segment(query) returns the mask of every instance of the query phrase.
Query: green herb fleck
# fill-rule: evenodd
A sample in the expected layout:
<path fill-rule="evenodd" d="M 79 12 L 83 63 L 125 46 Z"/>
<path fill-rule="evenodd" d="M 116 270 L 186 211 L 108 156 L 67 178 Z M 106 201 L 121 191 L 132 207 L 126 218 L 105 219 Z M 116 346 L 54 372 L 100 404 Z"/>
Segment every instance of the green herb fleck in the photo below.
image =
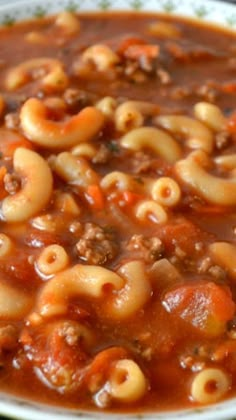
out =
<path fill-rule="evenodd" d="M 15 19 L 11 16 L 9 15 L 5 15 L 2 21 L 2 24 L 5 26 L 11 26 L 15 23 Z"/>
<path fill-rule="evenodd" d="M 113 153 L 119 153 L 120 149 L 119 150 L 119 145 L 114 141 L 112 141 L 108 143 L 107 142 L 106 146 L 110 152 L 111 151 Z"/>
<path fill-rule="evenodd" d="M 201 19 L 205 17 L 208 13 L 207 9 L 203 6 L 199 7 L 194 9 L 196 10 L 194 11 L 196 16 Z"/>
<path fill-rule="evenodd" d="M 236 25 L 236 15 L 231 15 L 233 16 L 228 16 L 226 19 L 227 26 L 228 24 L 231 28 L 232 27 Z"/>
<path fill-rule="evenodd" d="M 196 345 L 193 349 L 193 355 L 197 356 L 199 353 L 199 347 L 197 346 Z"/>
<path fill-rule="evenodd" d="M 143 1 L 141 0 L 133 0 L 130 2 L 130 6 L 134 9 L 136 10 L 140 10 L 143 6 Z"/>
<path fill-rule="evenodd" d="M 112 226 L 106 225 L 108 226 L 103 226 L 103 232 L 106 234 L 114 235 L 115 231 L 115 228 Z"/>
<path fill-rule="evenodd" d="M 71 13 L 78 11 L 76 10 L 80 7 L 78 3 L 77 5 L 74 1 L 70 1 L 67 5 L 65 9 L 67 10 L 65 11 L 73 12 Z"/>
<path fill-rule="evenodd" d="M 133 180 L 139 184 L 143 185 L 144 183 L 143 179 L 141 178 L 143 177 L 136 177 L 132 178 L 135 179 Z"/>
<path fill-rule="evenodd" d="M 169 0 L 170 1 L 165 1 L 162 6 L 164 11 L 167 13 L 172 13 L 175 9 L 175 5 L 173 1 Z"/>
<path fill-rule="evenodd" d="M 39 6 L 35 9 L 34 16 L 34 17 L 39 18 L 43 18 L 46 14 L 46 10 L 44 9 L 40 6 Z"/>
<path fill-rule="evenodd" d="M 109 9 L 109 8 L 111 5 L 111 1 L 107 0 L 100 0 L 98 4 L 99 8 L 103 10 L 105 10 Z"/>

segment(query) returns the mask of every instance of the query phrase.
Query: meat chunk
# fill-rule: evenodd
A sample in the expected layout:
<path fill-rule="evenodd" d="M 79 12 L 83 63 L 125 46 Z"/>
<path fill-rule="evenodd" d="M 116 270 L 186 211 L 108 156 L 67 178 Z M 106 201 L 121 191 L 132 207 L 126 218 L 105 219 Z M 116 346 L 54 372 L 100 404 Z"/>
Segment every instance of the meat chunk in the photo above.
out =
<path fill-rule="evenodd" d="M 26 339 L 23 340 L 24 349 L 33 366 L 37 367 L 41 372 L 42 377 L 48 381 L 54 388 L 59 389 L 64 393 L 73 391 L 77 392 L 82 383 L 83 377 L 83 370 L 87 362 L 88 358 L 86 347 L 87 340 L 90 340 L 90 330 L 76 322 L 67 320 L 69 321 L 61 321 L 41 326 L 39 330 L 30 331 L 25 333 Z"/>
<path fill-rule="evenodd" d="M 7 173 L 4 177 L 4 186 L 6 191 L 10 194 L 15 194 L 20 188 L 20 180 L 17 174 L 11 174 Z"/>
<path fill-rule="evenodd" d="M 69 109 L 75 112 L 85 107 L 90 105 L 94 99 L 94 95 L 82 90 L 74 88 L 69 88 L 67 89 L 66 89 L 64 94 L 63 96 L 66 103 Z"/>
<path fill-rule="evenodd" d="M 107 163 L 110 159 L 112 155 L 111 151 L 106 146 L 102 144 L 99 148 L 95 156 L 93 157 L 92 162 L 95 164 L 103 164 Z"/>
<path fill-rule="evenodd" d="M 10 112 L 5 115 L 5 123 L 6 127 L 10 129 L 17 130 L 20 124 L 19 113 L 17 112 Z"/>
<path fill-rule="evenodd" d="M 76 246 L 76 250 L 79 258 L 86 262 L 90 264 L 98 265 L 102 265 L 111 260 L 117 255 L 118 249 L 118 245 L 115 239 L 114 232 L 101 227 L 93 223 L 86 223 L 83 234 L 79 241 L 77 242 Z"/>
<path fill-rule="evenodd" d="M 147 238 L 143 235 L 134 234 L 130 239 L 127 245 L 127 249 L 130 251 L 135 251 L 143 257 L 146 262 L 152 262 L 157 260 L 161 257 L 164 250 L 163 244 L 161 240 L 157 237 L 153 237 Z"/>

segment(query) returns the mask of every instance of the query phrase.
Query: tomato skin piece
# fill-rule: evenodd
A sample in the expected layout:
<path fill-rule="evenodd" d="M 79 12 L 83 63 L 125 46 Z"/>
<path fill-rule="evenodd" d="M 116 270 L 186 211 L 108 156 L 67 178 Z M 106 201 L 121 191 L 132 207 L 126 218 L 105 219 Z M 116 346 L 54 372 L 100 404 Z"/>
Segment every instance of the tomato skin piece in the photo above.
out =
<path fill-rule="evenodd" d="M 226 327 L 226 323 L 234 317 L 236 307 L 232 298 L 230 290 L 228 287 L 218 285 L 213 282 L 200 282 L 202 283 L 182 285 L 166 293 L 162 302 L 165 308 L 168 312 L 177 316 L 184 320 L 195 328 L 209 336 L 217 336 L 224 332 Z"/>
<path fill-rule="evenodd" d="M 203 231 L 197 226 L 192 222 L 184 218 L 183 218 L 175 222 L 171 222 L 161 227 L 158 233 L 159 238 L 163 241 L 165 248 L 167 252 L 174 252 L 176 247 L 178 247 L 188 255 L 193 255 L 196 253 L 195 244 L 203 241 L 207 242 L 210 236 L 209 234 Z"/>

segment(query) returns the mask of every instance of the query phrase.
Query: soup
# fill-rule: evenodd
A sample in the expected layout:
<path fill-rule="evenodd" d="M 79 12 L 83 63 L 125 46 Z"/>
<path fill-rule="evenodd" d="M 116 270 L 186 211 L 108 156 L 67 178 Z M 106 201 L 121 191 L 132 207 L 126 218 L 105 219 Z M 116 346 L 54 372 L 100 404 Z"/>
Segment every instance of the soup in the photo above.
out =
<path fill-rule="evenodd" d="M 46 403 L 69 408 L 118 412 L 138 412 L 170 410 L 213 403 L 236 395 L 236 320 L 235 316 L 236 248 L 236 131 L 235 96 L 236 43 L 235 34 L 182 19 L 152 14 L 119 13 L 89 14 L 63 12 L 55 16 L 17 24 L 0 32 L 1 61 L 0 66 L 0 197 L 1 201 L 0 252 L 0 340 L 1 358 L 0 391 Z"/>

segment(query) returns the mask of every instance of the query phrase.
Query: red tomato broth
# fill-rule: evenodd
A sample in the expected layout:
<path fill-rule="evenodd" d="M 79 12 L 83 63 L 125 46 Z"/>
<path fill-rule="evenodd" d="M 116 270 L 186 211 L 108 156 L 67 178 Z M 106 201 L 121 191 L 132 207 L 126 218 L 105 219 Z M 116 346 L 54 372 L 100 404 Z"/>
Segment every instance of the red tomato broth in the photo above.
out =
<path fill-rule="evenodd" d="M 14 320 L 0 314 L 0 387 L 2 391 L 49 404 L 78 409 L 99 410 L 124 413 L 169 410 L 199 406 L 201 402 L 195 401 L 191 394 L 191 385 L 197 373 L 211 367 L 221 369 L 229 379 L 228 389 L 219 400 L 236 395 L 236 361 L 234 352 L 236 291 L 235 280 L 226 268 L 214 262 L 208 247 L 216 241 L 226 241 L 235 245 L 235 205 L 224 206 L 210 203 L 177 175 L 175 165 L 147 148 L 141 151 L 133 151 L 122 146 L 122 133 L 111 118 L 106 118 L 102 127 L 88 142 L 95 147 L 95 156 L 81 158 L 97 176 L 94 183 L 93 172 L 84 184 L 79 182 L 84 174 L 79 174 L 78 179 L 67 182 L 56 167 L 57 156 L 72 149 L 65 147 L 58 150 L 35 143 L 19 122 L 22 107 L 29 97 L 38 97 L 41 101 L 53 97 L 63 100 L 63 107 L 51 112 L 53 120 L 62 123 L 87 106 L 93 106 L 105 96 L 112 96 L 120 105 L 127 100 L 145 101 L 158 105 L 160 114 L 172 114 L 193 116 L 193 106 L 198 102 L 204 101 L 218 105 L 227 118 L 226 128 L 219 133 L 212 133 L 214 144 L 209 172 L 225 179 L 229 174 L 212 163 L 216 156 L 235 152 L 235 91 L 224 87 L 234 82 L 232 67 L 235 59 L 235 34 L 182 19 L 159 16 L 154 14 L 79 14 L 80 33 L 69 34 L 55 24 L 54 17 L 25 22 L 0 30 L 0 48 L 4 65 L 0 69 L 0 86 L 5 105 L 1 121 L 0 144 L 2 176 L 0 187 L 1 200 L 16 195 L 24 183 L 14 172 L 13 157 L 20 147 L 35 151 L 49 163 L 53 177 L 53 191 L 46 205 L 26 220 L 15 223 L 6 220 L 1 212 L 1 232 L 11 239 L 13 246 L 4 258 L 0 257 L 0 271 L 2 282 L 25 294 L 31 300 L 30 310 Z M 102 267 L 119 274 L 127 262 L 138 261 L 143 264 L 151 292 L 147 292 L 148 298 L 141 306 L 122 320 L 114 314 L 108 304 L 120 295 L 109 283 L 104 286 L 101 296 L 75 293 L 72 297 L 65 295 L 66 310 L 47 317 L 40 311 L 39 302 L 44 288 L 57 274 L 45 275 L 37 268 L 37 261 L 43 249 L 52 244 L 62 245 L 68 256 L 68 269 L 77 265 Z M 41 79 L 45 74 L 45 69 L 39 69 L 39 75 L 30 74 L 25 84 L 13 90 L 7 88 L 6 80 L 10 70 L 24 61 L 40 57 L 55 58 L 63 63 L 69 86 L 54 92 L 44 87 Z M 146 182 L 169 176 L 177 182 L 181 190 L 181 199 L 172 207 L 164 206 L 168 219 L 160 224 L 150 212 L 144 221 L 136 217 L 137 205 L 152 198 Z M 146 385 L 144 394 L 132 401 L 121 401 L 112 396 L 109 385 L 117 360 L 133 360 L 144 376 Z M 95 44 L 103 44 L 119 56 L 119 63 L 105 71 L 98 71 L 91 62 L 83 64 L 82 57 L 85 50 Z M 118 188 L 117 183 L 105 189 L 100 181 L 114 170 L 131 175 L 130 188 Z M 157 21 L 169 24 L 180 34 L 176 37 L 150 34 L 149 26 Z M 191 151 L 182 135 L 176 135 L 167 130 L 181 147 L 181 159 L 187 158 Z M 157 115 L 144 115 L 144 126 L 160 128 Z M 38 33 L 46 42 L 35 44 L 26 40 L 31 31 Z M 64 202 L 64 208 L 58 205 L 57 194 L 70 194 L 70 201 Z M 159 271 L 158 262 L 169 264 L 170 278 Z M 48 306 L 52 307 L 58 297 L 50 290 Z M 17 338 L 14 342 L 6 329 L 10 326 Z M 13 136 L 4 135 L 6 128 Z"/>

